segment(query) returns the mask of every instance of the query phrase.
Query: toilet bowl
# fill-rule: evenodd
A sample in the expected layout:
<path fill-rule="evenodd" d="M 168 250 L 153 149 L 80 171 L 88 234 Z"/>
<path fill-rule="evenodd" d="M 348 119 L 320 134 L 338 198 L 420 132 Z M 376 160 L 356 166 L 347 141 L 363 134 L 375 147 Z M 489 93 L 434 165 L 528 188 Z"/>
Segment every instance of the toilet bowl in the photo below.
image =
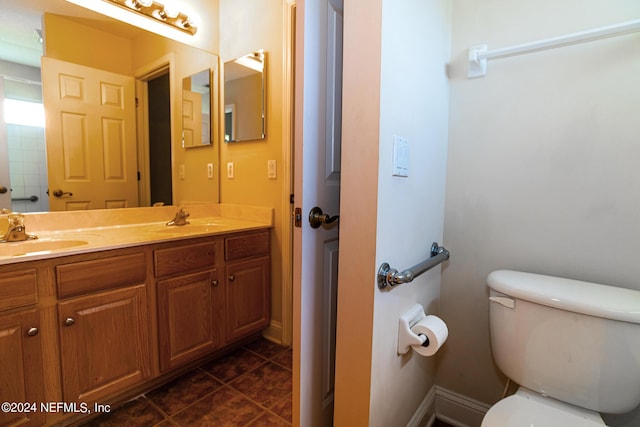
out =
<path fill-rule="evenodd" d="M 490 408 L 483 419 L 481 427 L 518 427 L 522 426 L 531 427 L 602 427 L 606 425 L 598 413 L 564 403 L 548 397 L 544 397 L 536 393 L 521 387 L 515 394 L 500 401 Z"/>
<path fill-rule="evenodd" d="M 486 281 L 490 289 L 489 304 L 491 345 L 494 360 L 499 369 L 520 387 L 515 394 L 499 401 L 489 409 L 482 422 L 481 427 L 579 427 L 606 426 L 599 413 L 620 414 L 630 412 L 640 403 L 640 291 L 543 275 L 505 270 L 491 272 Z"/>

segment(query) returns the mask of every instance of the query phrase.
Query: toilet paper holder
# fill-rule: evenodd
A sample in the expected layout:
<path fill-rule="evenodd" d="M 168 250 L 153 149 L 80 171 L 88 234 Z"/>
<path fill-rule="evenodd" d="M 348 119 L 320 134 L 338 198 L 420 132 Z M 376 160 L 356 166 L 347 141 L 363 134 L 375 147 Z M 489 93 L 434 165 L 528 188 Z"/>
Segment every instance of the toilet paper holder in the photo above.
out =
<path fill-rule="evenodd" d="M 424 334 L 415 334 L 410 328 L 426 316 L 422 305 L 417 304 L 399 318 L 398 339 L 398 345 L 397 350 L 398 354 L 405 354 L 410 351 L 412 346 L 429 346 L 429 339 Z"/>

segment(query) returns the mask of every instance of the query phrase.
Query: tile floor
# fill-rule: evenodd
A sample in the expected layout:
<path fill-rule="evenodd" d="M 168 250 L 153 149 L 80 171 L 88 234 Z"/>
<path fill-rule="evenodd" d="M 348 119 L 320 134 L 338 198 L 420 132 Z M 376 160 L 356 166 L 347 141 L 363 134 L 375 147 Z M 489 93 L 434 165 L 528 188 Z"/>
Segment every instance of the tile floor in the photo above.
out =
<path fill-rule="evenodd" d="M 170 427 L 225 426 L 272 427 L 291 426 L 292 414 L 292 352 L 290 348 L 283 347 L 261 338 L 220 358 L 201 366 L 170 383 L 127 403 L 113 412 L 87 422 L 85 426 L 107 427 L 112 426 L 145 426 Z"/>

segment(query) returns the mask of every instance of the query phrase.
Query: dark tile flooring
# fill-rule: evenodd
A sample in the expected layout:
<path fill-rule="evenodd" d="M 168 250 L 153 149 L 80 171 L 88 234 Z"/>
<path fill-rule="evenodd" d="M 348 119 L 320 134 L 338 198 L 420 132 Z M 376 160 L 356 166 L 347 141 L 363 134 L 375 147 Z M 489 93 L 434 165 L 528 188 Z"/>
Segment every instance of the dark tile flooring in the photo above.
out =
<path fill-rule="evenodd" d="M 112 426 L 149 426 L 166 427 L 229 426 L 270 427 L 291 426 L 292 416 L 292 352 L 290 348 L 283 347 L 261 338 L 204 365 L 161 387 L 85 424 L 85 426 L 107 427 Z"/>

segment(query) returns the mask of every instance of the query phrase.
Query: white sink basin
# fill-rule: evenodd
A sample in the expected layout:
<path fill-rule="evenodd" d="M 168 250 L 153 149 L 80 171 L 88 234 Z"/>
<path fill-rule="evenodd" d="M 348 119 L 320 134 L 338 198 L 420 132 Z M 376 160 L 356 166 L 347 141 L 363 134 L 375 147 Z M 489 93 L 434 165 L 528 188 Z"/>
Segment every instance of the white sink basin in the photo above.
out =
<path fill-rule="evenodd" d="M 32 240 L 17 242 L 0 243 L 0 257 L 14 257 L 42 253 L 85 245 L 89 242 L 82 240 L 52 239 L 35 239 L 37 240 Z"/>

